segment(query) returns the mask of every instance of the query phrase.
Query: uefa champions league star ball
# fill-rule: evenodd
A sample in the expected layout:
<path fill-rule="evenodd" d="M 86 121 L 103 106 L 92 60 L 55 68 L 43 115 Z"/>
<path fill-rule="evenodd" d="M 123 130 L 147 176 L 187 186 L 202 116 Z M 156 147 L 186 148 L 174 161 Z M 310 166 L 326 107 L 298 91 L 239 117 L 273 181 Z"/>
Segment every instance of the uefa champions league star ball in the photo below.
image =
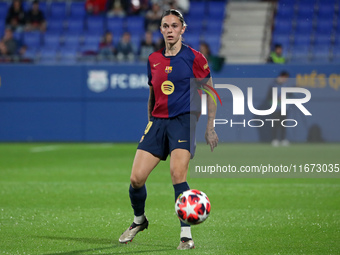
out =
<path fill-rule="evenodd" d="M 194 225 L 199 224 L 206 220 L 209 215 L 211 206 L 210 202 L 207 196 L 204 192 L 198 190 L 192 189 L 184 192 L 178 197 L 175 203 L 175 210 L 177 215 L 181 221 L 185 223 L 190 225 Z"/>

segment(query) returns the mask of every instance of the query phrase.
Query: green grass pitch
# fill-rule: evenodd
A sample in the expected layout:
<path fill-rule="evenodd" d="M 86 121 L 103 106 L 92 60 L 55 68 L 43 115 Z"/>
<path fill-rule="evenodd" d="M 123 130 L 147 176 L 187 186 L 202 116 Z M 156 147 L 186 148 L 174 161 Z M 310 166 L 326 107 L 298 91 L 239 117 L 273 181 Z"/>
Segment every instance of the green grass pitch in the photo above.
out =
<path fill-rule="evenodd" d="M 153 171 L 147 183 L 148 195 L 146 206 L 146 213 L 150 222 L 149 229 L 137 235 L 134 241 L 125 245 L 118 242 L 119 235 L 130 225 L 133 217 L 128 195 L 129 177 L 136 144 L 0 144 L 0 254 L 198 254 L 340 254 L 340 179 L 265 179 L 187 178 L 191 187 L 202 190 L 209 196 L 212 206 L 210 215 L 206 222 L 192 228 L 196 249 L 187 251 L 176 251 L 179 240 L 179 223 L 174 211 L 174 194 L 169 171 L 169 162 L 163 162 Z M 227 157 L 242 165 L 252 157 L 260 157 L 255 152 L 259 151 L 268 158 L 282 158 L 282 163 L 290 164 L 294 160 L 303 156 L 307 163 L 327 160 L 331 163 L 340 163 L 340 144 L 301 145 L 293 145 L 287 148 L 274 148 L 266 144 L 229 144 Z"/>

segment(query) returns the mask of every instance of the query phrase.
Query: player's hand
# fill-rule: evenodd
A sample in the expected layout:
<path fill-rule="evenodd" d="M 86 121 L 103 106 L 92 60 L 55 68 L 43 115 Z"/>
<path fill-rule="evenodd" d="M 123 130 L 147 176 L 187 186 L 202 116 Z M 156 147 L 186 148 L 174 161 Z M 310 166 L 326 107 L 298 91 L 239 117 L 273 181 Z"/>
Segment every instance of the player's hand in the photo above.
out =
<path fill-rule="evenodd" d="M 207 129 L 205 133 L 205 138 L 208 145 L 209 143 L 212 153 L 214 149 L 216 146 L 217 148 L 218 141 L 218 137 L 214 129 L 215 128 L 209 128 L 211 129 Z"/>

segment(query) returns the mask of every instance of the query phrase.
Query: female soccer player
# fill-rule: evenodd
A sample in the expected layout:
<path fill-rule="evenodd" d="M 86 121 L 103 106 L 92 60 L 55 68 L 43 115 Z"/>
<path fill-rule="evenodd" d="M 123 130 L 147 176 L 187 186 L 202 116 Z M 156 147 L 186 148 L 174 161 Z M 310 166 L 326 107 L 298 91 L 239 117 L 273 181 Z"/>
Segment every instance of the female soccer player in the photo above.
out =
<path fill-rule="evenodd" d="M 138 146 L 131 172 L 129 194 L 135 217 L 130 227 L 120 236 L 119 241 L 125 243 L 132 240 L 137 233 L 147 228 L 149 223 L 144 213 L 145 203 L 147 195 L 145 183 L 149 175 L 161 160 L 165 160 L 170 153 L 170 172 L 175 193 L 175 200 L 183 192 L 190 189 L 186 180 L 189 162 L 194 155 L 195 143 L 194 132 L 200 109 L 200 104 L 195 104 L 193 100 L 199 98 L 197 87 L 193 89 L 190 83 L 190 78 L 212 85 L 208 63 L 204 56 L 197 51 L 182 43 L 182 36 L 186 28 L 186 24 L 182 15 L 179 11 L 172 9 L 164 12 L 162 17 L 160 30 L 164 38 L 165 48 L 150 54 L 148 61 L 148 83 L 150 87 L 150 92 L 148 104 L 148 112 L 149 122 Z M 210 146 L 212 151 L 217 146 L 218 138 L 214 130 L 213 122 L 216 114 L 216 107 L 212 98 L 208 97 L 208 121 L 205 136 L 207 142 Z M 181 222 L 180 244 L 177 249 L 190 249 L 195 247 L 192 239 L 190 226 Z"/>

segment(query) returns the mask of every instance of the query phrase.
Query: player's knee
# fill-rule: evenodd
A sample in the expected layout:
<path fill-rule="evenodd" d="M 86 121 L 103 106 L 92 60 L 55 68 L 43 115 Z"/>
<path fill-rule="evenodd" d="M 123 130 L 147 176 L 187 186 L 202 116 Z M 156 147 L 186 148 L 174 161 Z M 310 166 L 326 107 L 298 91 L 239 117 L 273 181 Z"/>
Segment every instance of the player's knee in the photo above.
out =
<path fill-rule="evenodd" d="M 187 171 L 182 171 L 179 169 L 172 169 L 171 172 L 171 176 L 173 184 L 181 183 L 186 181 Z"/>
<path fill-rule="evenodd" d="M 140 188 L 144 185 L 145 181 L 133 175 L 131 175 L 130 180 L 130 182 L 133 188 Z"/>

